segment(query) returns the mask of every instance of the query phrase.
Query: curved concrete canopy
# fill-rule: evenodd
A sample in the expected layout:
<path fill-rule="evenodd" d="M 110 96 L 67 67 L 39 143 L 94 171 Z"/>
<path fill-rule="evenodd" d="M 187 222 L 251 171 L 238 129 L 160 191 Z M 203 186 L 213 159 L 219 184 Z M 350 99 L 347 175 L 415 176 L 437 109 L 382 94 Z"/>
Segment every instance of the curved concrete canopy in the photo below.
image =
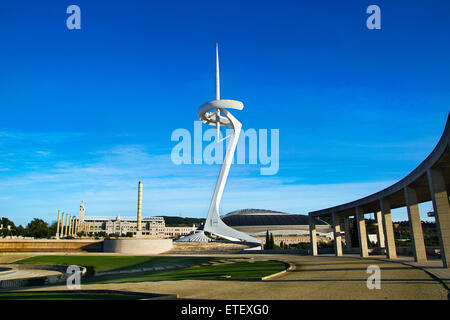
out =
<path fill-rule="evenodd" d="M 409 187 L 414 188 L 417 193 L 417 199 L 419 203 L 433 200 L 431 198 L 427 172 L 430 169 L 438 169 L 442 171 L 445 178 L 446 189 L 450 191 L 450 153 L 449 149 L 450 139 L 450 113 L 449 113 L 444 131 L 437 145 L 428 157 L 415 169 L 406 177 L 389 187 L 366 197 L 348 203 L 308 213 L 311 216 L 319 216 L 330 215 L 334 212 L 342 216 L 347 216 L 354 215 L 356 207 L 360 207 L 364 212 L 376 212 L 381 210 L 380 205 L 380 199 L 389 200 L 391 209 L 407 206 L 404 194 L 404 188 Z"/>
<path fill-rule="evenodd" d="M 198 110 L 198 115 L 200 119 L 201 119 L 204 113 L 211 110 L 219 108 L 220 109 L 230 109 L 243 110 L 244 106 L 242 102 L 240 101 L 228 99 L 223 99 L 219 100 L 215 100 L 207 102 L 200 106 Z"/>
<path fill-rule="evenodd" d="M 217 110 L 219 110 L 223 113 L 226 108 L 234 109 L 239 110 L 243 110 L 244 106 L 242 102 L 236 100 L 226 99 L 221 100 L 215 100 L 205 103 L 199 107 L 198 114 L 200 120 L 204 123 L 210 125 L 218 125 L 232 127 L 232 125 L 228 117 L 221 116 Z"/>

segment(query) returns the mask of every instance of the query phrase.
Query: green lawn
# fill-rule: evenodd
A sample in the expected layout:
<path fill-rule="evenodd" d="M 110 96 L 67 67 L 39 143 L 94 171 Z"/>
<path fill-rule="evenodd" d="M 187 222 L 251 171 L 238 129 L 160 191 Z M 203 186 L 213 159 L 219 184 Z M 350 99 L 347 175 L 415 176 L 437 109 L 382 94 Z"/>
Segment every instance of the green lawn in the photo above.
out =
<path fill-rule="evenodd" d="M 285 270 L 286 266 L 284 263 L 276 261 L 265 261 L 247 262 L 243 261 L 230 264 L 207 266 L 198 266 L 174 270 L 147 272 L 130 274 L 110 275 L 89 278 L 82 282 L 86 284 L 93 283 L 133 282 L 152 281 L 199 279 L 216 279 L 220 278 L 241 279 L 259 279 L 265 276 L 270 275 Z"/>
<path fill-rule="evenodd" d="M 252 262 L 241 261 L 231 264 L 223 264 L 208 266 L 198 266 L 169 270 L 153 271 L 136 273 L 120 274 L 90 277 L 83 279 L 82 283 L 86 284 L 93 283 L 128 282 L 172 280 L 193 279 L 215 279 L 219 278 L 244 279 L 257 279 L 286 269 L 285 263 L 274 261 L 258 261 Z M 125 270 L 140 268 L 146 268 L 182 265 L 191 265 L 205 263 L 224 259 L 217 257 L 161 257 L 155 256 L 151 257 L 147 256 L 73 256 L 37 256 L 14 262 L 21 264 L 46 264 L 69 265 L 76 265 L 88 267 L 92 270 L 99 272 Z M 232 258 L 227 258 L 227 260 L 232 260 Z"/>
<path fill-rule="evenodd" d="M 206 257 L 160 257 L 138 256 L 74 256 L 37 256 L 21 260 L 13 263 L 22 264 L 45 264 L 68 265 L 88 266 L 93 268 L 96 272 L 109 271 L 126 270 L 138 268 L 147 268 L 163 266 L 167 266 L 193 264 L 198 264 L 221 259 L 220 258 Z"/>
<path fill-rule="evenodd" d="M 50 292 L 18 292 L 0 293 L 0 300 L 136 300 L 146 298 L 146 295 L 135 295 L 131 294 L 111 292 L 107 293 L 84 292 L 80 291 L 68 292 Z"/>

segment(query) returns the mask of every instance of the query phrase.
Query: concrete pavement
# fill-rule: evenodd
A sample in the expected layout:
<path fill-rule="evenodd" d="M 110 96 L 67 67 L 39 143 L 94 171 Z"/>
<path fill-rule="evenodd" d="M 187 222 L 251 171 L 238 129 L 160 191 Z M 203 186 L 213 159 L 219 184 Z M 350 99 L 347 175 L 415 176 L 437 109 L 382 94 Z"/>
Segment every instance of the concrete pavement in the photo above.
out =
<path fill-rule="evenodd" d="M 372 258 L 321 256 L 316 257 L 295 255 L 260 255 L 253 254 L 240 256 L 247 256 L 259 260 L 274 259 L 284 261 L 295 265 L 295 269 L 269 280 L 261 281 L 205 280 L 188 280 L 100 284 L 82 285 L 82 289 L 105 289 L 176 294 L 181 298 L 208 299 L 287 299 L 348 299 L 352 300 L 365 299 L 435 299 L 448 300 L 449 292 L 445 285 L 438 279 L 416 266 L 408 265 L 403 261 L 395 262 L 382 260 L 376 257 Z M 371 265 L 376 265 L 380 267 L 381 273 L 381 289 L 368 290 L 366 282 L 369 275 L 366 268 Z M 63 290 L 65 286 L 47 288 L 53 290 Z M 237 257 L 235 254 L 228 257 Z"/>

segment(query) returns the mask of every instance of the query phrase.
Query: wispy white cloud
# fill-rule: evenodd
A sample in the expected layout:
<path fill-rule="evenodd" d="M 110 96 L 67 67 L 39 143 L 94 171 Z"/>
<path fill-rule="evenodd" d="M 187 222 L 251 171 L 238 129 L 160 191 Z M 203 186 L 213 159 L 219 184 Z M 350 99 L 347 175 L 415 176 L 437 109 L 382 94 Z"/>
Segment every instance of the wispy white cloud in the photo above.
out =
<path fill-rule="evenodd" d="M 127 216 L 136 214 L 137 182 L 141 179 L 144 183 L 144 192 L 143 207 L 144 215 L 177 215 L 202 217 L 206 215 L 220 167 L 204 165 L 174 165 L 170 159 L 170 155 L 151 155 L 145 146 L 133 145 L 125 145 L 95 152 L 97 159 L 89 163 L 81 164 L 68 161 L 58 162 L 52 167 L 0 178 L 0 190 L 3 199 L 0 215 L 7 215 L 23 224 L 35 217 L 40 217 L 50 221 L 54 219 L 58 208 L 72 214 L 77 214 L 79 204 L 82 199 L 86 202 L 88 215 L 122 215 Z M 258 176 L 246 175 L 243 166 L 235 165 L 232 170 L 223 198 L 221 210 L 222 215 L 233 210 L 245 208 L 264 208 L 303 214 L 308 212 L 354 200 L 385 188 L 396 181 L 384 181 L 378 182 L 316 185 L 295 183 L 290 177 L 285 179 L 275 176 Z"/>

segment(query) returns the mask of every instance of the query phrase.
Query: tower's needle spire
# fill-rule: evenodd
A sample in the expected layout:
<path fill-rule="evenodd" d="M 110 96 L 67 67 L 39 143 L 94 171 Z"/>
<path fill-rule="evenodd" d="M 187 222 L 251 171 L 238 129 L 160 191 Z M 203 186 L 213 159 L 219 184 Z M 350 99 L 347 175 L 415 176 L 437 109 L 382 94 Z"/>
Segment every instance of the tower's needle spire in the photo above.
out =
<path fill-rule="evenodd" d="M 216 100 L 220 100 L 220 84 L 219 67 L 219 63 L 218 48 L 218 44 L 216 41 Z"/>
<path fill-rule="evenodd" d="M 218 44 L 216 41 L 216 100 L 220 100 L 220 84 L 219 65 L 218 46 Z M 219 142 L 220 130 L 220 110 L 216 108 L 216 142 Z"/>

